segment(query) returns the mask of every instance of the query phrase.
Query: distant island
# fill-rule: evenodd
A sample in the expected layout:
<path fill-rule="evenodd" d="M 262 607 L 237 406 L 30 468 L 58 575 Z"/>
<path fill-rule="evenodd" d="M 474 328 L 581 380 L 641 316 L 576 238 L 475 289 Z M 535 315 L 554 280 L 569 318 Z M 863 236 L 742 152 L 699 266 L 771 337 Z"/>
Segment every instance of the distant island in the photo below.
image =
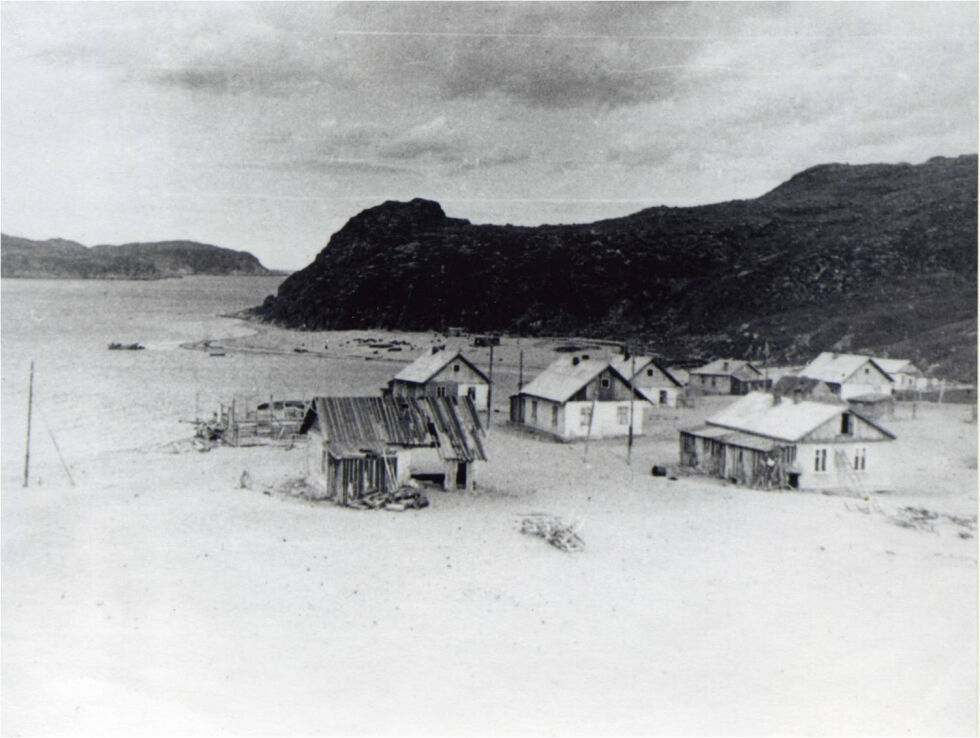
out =
<path fill-rule="evenodd" d="M 0 272 L 4 278 L 111 279 L 148 280 L 197 275 L 234 276 L 272 275 L 280 273 L 268 269 L 251 253 L 190 241 L 168 241 L 87 247 L 77 242 L 60 239 L 40 241 L 0 233 Z"/>
<path fill-rule="evenodd" d="M 653 207 L 628 216 L 588 224 L 539 226 L 479 225 L 448 216 L 434 201 L 388 202 L 359 213 L 336 232 L 311 264 L 291 276 L 250 315 L 282 326 L 310 330 L 368 328 L 431 330 L 452 326 L 525 335 L 573 335 L 634 340 L 670 359 L 770 356 L 773 361 L 805 361 L 824 350 L 861 351 L 913 359 L 940 376 L 974 381 L 977 349 L 977 156 L 937 157 L 923 164 L 823 165 L 803 171 L 760 198 L 694 207 Z"/>

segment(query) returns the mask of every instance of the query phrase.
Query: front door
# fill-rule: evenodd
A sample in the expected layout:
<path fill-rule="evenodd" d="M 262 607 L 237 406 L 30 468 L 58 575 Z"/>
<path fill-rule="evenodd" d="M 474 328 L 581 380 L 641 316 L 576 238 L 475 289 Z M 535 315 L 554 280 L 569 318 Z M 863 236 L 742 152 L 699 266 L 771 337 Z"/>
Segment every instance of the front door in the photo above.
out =
<path fill-rule="evenodd" d="M 456 485 L 457 489 L 466 489 L 467 483 L 467 463 L 461 462 L 457 464 Z"/>

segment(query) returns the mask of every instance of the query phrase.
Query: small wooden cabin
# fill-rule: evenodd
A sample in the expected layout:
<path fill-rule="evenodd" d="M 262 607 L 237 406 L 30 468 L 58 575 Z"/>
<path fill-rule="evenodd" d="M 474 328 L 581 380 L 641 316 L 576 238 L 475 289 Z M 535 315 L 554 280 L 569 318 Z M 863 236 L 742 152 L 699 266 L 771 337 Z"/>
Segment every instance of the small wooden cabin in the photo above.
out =
<path fill-rule="evenodd" d="M 383 392 L 394 397 L 469 397 L 476 406 L 481 408 L 486 406 L 489 388 L 489 378 L 459 351 L 453 351 L 435 347 L 428 352 L 418 357 L 395 375 Z"/>
<path fill-rule="evenodd" d="M 690 370 L 688 388 L 692 393 L 699 394 L 743 395 L 751 391 L 768 389 L 769 383 L 762 372 L 748 361 L 722 358 L 711 362 L 701 367 Z"/>
<path fill-rule="evenodd" d="M 887 488 L 891 481 L 892 458 L 889 441 L 896 439 L 891 432 L 842 403 L 832 404 L 806 400 L 794 401 L 761 392 L 752 392 L 707 420 L 704 426 L 680 432 L 680 465 L 696 468 L 708 474 L 739 484 L 760 488 L 790 488 L 820 490 L 849 490 L 863 493 Z"/>
<path fill-rule="evenodd" d="M 510 422 L 544 432 L 565 441 L 589 438 L 605 438 L 628 435 L 631 425 L 634 436 L 643 434 L 644 408 L 652 403 L 634 387 L 632 401 L 629 380 L 608 361 L 572 356 L 559 358 L 510 399 Z"/>
<path fill-rule="evenodd" d="M 395 398 L 390 397 L 318 397 L 313 400 L 298 432 L 309 436 L 307 448 L 307 478 L 323 499 L 331 499 L 343 504 L 360 498 L 368 492 L 394 490 L 415 476 L 439 477 L 445 489 L 472 489 L 477 475 L 476 466 L 487 459 L 483 441 L 483 430 L 476 410 L 470 398 Z"/>

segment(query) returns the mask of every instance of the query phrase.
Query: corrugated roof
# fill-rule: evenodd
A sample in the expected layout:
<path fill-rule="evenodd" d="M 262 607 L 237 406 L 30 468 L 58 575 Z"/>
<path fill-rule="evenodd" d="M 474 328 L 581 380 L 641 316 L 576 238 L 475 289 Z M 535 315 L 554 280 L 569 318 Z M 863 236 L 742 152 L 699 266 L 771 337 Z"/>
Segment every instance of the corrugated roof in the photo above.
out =
<path fill-rule="evenodd" d="M 775 440 L 723 428 L 707 426 L 700 428 L 682 431 L 690 435 L 717 441 L 723 443 L 749 449 L 767 452 L 779 445 Z"/>
<path fill-rule="evenodd" d="M 786 399 L 774 405 L 774 395 L 752 391 L 707 420 L 709 424 L 786 441 L 795 442 L 821 425 L 846 411 L 848 407 L 806 400 L 795 402 Z"/>
<path fill-rule="evenodd" d="M 394 379 L 414 383 L 424 383 L 428 381 L 454 360 L 459 359 L 465 363 L 488 382 L 486 375 L 464 356 L 461 351 L 450 351 L 442 350 L 434 353 L 430 351 L 421 355 L 395 375 Z"/>
<path fill-rule="evenodd" d="M 487 460 L 482 440 L 483 431 L 476 410 L 469 398 L 419 398 L 413 399 L 386 397 L 316 397 L 313 401 L 299 431 L 304 434 L 316 422 L 324 433 L 331 453 L 342 456 L 365 452 L 382 453 L 389 446 L 413 447 L 438 446 L 442 458 L 462 461 Z"/>
<path fill-rule="evenodd" d="M 610 362 L 598 359 L 581 359 L 576 365 L 571 357 L 564 357 L 554 361 L 540 374 L 522 388 L 519 394 L 525 394 L 559 402 L 565 402 L 604 370 L 610 367 Z"/>
<path fill-rule="evenodd" d="M 800 372 L 800 376 L 808 377 L 834 383 L 842 383 L 854 374 L 864 363 L 868 362 L 890 380 L 888 373 L 869 356 L 828 352 L 822 352 L 819 356 L 803 368 Z"/>
<path fill-rule="evenodd" d="M 699 368 L 690 370 L 690 374 L 734 375 L 743 370 L 748 370 L 742 374 L 753 375 L 762 375 L 759 371 L 747 361 L 734 359 L 717 359 Z"/>
<path fill-rule="evenodd" d="M 682 385 L 668 370 L 662 366 L 651 356 L 634 356 L 628 357 L 621 355 L 617 355 L 611 359 L 610 364 L 624 377 L 629 377 L 634 365 L 635 360 L 636 373 L 633 378 L 635 384 L 640 385 L 646 377 L 643 373 L 644 368 L 649 362 L 658 369 L 675 385 L 679 387 Z"/>

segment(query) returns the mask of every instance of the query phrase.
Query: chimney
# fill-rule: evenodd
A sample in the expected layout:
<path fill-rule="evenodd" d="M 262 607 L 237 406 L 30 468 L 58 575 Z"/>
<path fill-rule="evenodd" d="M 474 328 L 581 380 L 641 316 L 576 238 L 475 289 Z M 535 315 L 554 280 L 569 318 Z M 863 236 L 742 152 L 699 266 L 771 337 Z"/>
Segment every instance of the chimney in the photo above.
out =
<path fill-rule="evenodd" d="M 572 360 L 572 364 L 573 366 L 577 366 L 580 362 L 579 358 L 573 355 Z"/>
<path fill-rule="evenodd" d="M 801 388 L 797 387 L 798 388 L 794 388 L 793 395 L 794 404 L 798 404 L 801 400 L 802 396 L 802 392 Z"/>
<path fill-rule="evenodd" d="M 588 354 L 583 354 L 581 358 L 583 359 L 581 360 L 588 360 L 590 359 L 590 355 Z"/>
<path fill-rule="evenodd" d="M 729 369 L 729 363 L 727 360 L 723 362 L 723 370 L 726 371 Z"/>
<path fill-rule="evenodd" d="M 432 355 L 434 355 L 439 352 L 439 347 L 437 346 L 433 346 L 431 350 Z"/>

